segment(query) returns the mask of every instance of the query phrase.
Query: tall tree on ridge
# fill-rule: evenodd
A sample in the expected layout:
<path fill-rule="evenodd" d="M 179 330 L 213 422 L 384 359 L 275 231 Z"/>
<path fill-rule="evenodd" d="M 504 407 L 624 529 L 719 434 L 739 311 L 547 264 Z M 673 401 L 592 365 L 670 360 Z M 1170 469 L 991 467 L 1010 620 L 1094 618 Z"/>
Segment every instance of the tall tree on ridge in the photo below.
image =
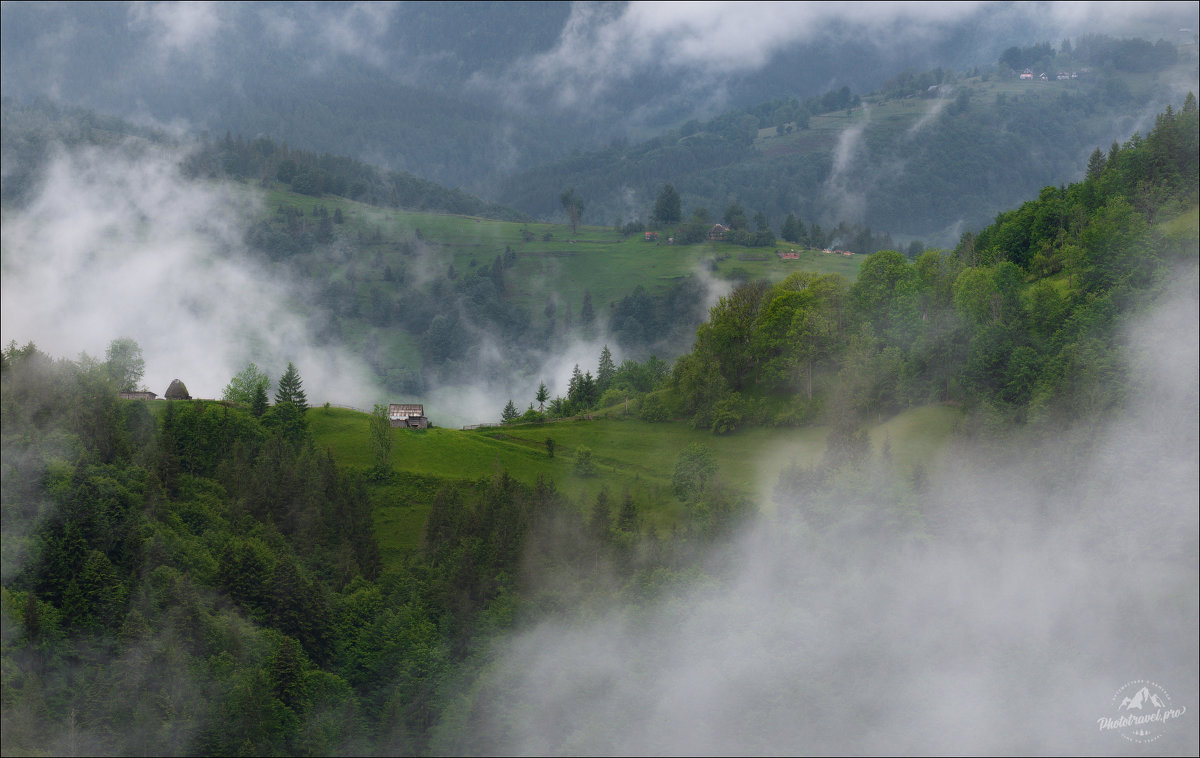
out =
<path fill-rule="evenodd" d="M 289 361 L 285 372 L 278 382 L 275 398 L 276 404 L 291 403 L 302 415 L 308 408 L 306 396 L 302 388 L 302 382 L 298 371 L 294 364 Z"/>

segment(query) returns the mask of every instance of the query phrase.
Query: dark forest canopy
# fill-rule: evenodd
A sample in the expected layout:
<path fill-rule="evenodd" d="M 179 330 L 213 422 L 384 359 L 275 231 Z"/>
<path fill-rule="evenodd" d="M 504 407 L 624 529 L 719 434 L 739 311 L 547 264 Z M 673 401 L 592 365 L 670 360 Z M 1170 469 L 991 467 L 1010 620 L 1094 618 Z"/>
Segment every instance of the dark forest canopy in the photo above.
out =
<path fill-rule="evenodd" d="M 243 179 L 265 187 L 278 186 L 311 196 L 333 195 L 384 207 L 467 215 L 506 220 L 522 221 L 526 216 L 510 208 L 482 200 L 459 189 L 450 189 L 403 171 L 381 169 L 348 157 L 293 149 L 266 136 L 249 139 L 228 134 L 218 139 L 200 138 L 198 145 L 184 138 L 78 108 L 59 106 L 42 99 L 25 105 L 6 97 L 3 101 L 5 183 L 1 197 L 6 204 L 20 204 L 33 190 L 54 146 L 101 145 L 114 146 L 129 138 L 173 145 L 190 151 L 183 168 L 190 177 Z"/>

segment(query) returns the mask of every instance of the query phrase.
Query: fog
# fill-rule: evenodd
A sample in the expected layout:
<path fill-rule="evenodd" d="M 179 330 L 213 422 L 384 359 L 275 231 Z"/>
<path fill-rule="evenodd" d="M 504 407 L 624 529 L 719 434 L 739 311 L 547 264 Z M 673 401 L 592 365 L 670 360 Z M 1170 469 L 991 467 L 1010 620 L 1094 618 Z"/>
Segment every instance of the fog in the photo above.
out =
<path fill-rule="evenodd" d="M 512 98 L 524 92 L 537 92 L 564 108 L 593 107 L 597 99 L 621 85 L 650 75 L 683 74 L 676 83 L 687 95 L 670 97 L 674 108 L 728 87 L 789 60 L 800 50 L 815 43 L 863 45 L 899 68 L 991 63 L 1007 45 L 1038 39 L 1058 40 L 1092 32 L 1157 39 L 1194 25 L 1194 3 L 1104 3 L 880 2 L 824 3 L 728 2 L 695 3 L 635 2 L 622 5 L 574 4 L 554 48 L 523 57 L 501 74 L 481 70 L 474 75 L 475 84 L 504 87 Z M 858 74 L 845 72 L 827 85 L 830 89 L 853 80 Z M 729 105 L 724 97 L 704 104 L 711 110 Z M 808 68 L 819 64 L 811 55 L 808 61 L 793 61 Z M 953 54 L 973 56 L 951 62 Z"/>
<path fill-rule="evenodd" d="M 1168 302 L 1127 329 L 1127 357 L 1134 380 L 1125 412 L 1109 424 L 1076 426 L 1070 433 L 1035 427 L 1007 439 L 961 436 L 918 490 L 912 474 L 881 461 L 840 474 L 831 490 L 798 497 L 783 490 L 731 539 L 711 551 L 702 580 L 681 582 L 651 601 L 574 609 L 521 630 L 496 646 L 474 711 L 439 735 L 447 753 L 482 745 L 489 754 L 1195 754 L 1197 750 L 1198 625 L 1197 502 L 1198 328 L 1195 268 L 1182 276 Z M 1167 694 L 1178 717 L 1144 735 L 1101 729 L 1101 719 L 1118 716 L 1118 688 L 1145 679 Z"/>
<path fill-rule="evenodd" d="M 102 359 L 109 342 L 118 337 L 132 337 L 144 351 L 146 387 L 162 396 L 172 379 L 180 378 L 194 397 L 218 398 L 231 377 L 253 360 L 277 380 L 290 360 L 298 366 L 310 403 L 328 401 L 369 406 L 378 395 L 361 361 L 338 346 L 322 344 L 314 338 L 325 315 L 309 304 L 307 284 L 285 279 L 255 263 L 243 244 L 247 220 L 258 210 L 255 195 L 236 186 L 189 180 L 179 172 L 180 151 L 132 141 L 116 147 L 61 149 L 48 165 L 34 198 L 23 208 L 6 212 L 0 238 L 2 267 L 0 336 L 4 343 L 32 341 L 50 355 L 74 357 L 83 352 Z"/>
<path fill-rule="evenodd" d="M 485 193 L 496 191 L 501 175 L 604 144 L 614 137 L 641 139 L 688 120 L 781 97 L 806 97 L 845 85 L 864 94 L 898 71 L 991 66 L 1007 46 L 1097 33 L 1191 42 L 1196 3 L 741 3 L 509 4 L 502 9 L 457 4 L 337 3 L 161 3 L 51 4 L 5 3 L 2 79 L 6 96 L 25 99 L 41 97 L 150 122 L 190 124 L 193 131 L 267 133 L 296 147 L 345 154 Z M 366 91 L 395 92 L 397 83 L 413 89 L 402 96 L 424 101 L 462 128 L 451 111 L 488 128 L 472 135 L 472 150 L 462 151 L 460 140 L 436 141 L 437 125 L 388 117 L 382 123 L 370 104 L 341 99 L 347 85 Z M 355 112 L 360 128 L 329 130 L 324 111 L 344 112 Z M 288 118 L 298 102 L 312 107 L 312 123 Z"/>

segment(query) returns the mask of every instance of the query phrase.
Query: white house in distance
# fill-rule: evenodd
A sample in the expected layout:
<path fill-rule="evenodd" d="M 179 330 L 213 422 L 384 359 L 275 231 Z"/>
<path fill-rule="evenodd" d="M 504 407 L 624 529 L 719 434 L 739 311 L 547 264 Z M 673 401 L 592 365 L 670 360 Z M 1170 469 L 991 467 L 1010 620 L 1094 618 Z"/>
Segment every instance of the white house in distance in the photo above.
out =
<path fill-rule="evenodd" d="M 390 403 L 388 409 L 389 422 L 392 427 L 397 427 L 425 429 L 429 426 L 428 418 L 424 416 L 423 404 L 406 404 Z"/>

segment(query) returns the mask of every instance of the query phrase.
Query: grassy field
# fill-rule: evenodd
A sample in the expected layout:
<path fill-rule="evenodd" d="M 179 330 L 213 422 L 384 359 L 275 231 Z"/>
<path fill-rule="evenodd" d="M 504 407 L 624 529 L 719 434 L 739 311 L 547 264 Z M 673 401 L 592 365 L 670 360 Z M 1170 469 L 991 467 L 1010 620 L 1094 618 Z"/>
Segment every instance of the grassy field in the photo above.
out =
<path fill-rule="evenodd" d="M 832 256 L 814 250 L 802 251 L 800 260 L 781 261 L 774 250 L 793 250 L 795 246 L 782 241 L 773 248 L 749 248 L 718 242 L 684 245 L 648 242 L 640 235 L 625 237 L 611 228 L 583 226 L 573 235 L 567 225 L 507 222 L 471 217 L 382 209 L 337 197 L 316 198 L 275 189 L 265 192 L 267 210 L 289 205 L 310 215 L 317 204 L 331 212 L 340 207 L 347 222 L 334 228 L 336 236 L 350 240 L 367 239 L 367 254 L 377 254 L 384 266 L 394 261 L 397 268 L 424 267 L 429 275 L 444 276 L 452 264 L 459 274 L 487 265 L 511 248 L 517 259 L 506 275 L 510 287 L 506 298 L 539 316 L 546 303 L 547 292 L 557 293 L 577 311 L 588 291 L 597 311 L 640 287 L 651 293 L 663 291 L 679 279 L 701 271 L 722 279 L 763 278 L 776 281 L 797 270 L 839 274 L 853 280 L 864 256 Z M 401 250 L 406 243 L 418 249 L 417 258 L 402 257 Z"/>
<path fill-rule="evenodd" d="M 637 493 L 639 511 L 652 527 L 669 530 L 682 506 L 671 493 L 671 479 L 680 450 L 697 441 L 711 448 L 719 464 L 719 478 L 765 505 L 784 467 L 797 463 L 815 465 L 825 452 L 826 427 L 755 429 L 720 437 L 676 423 L 649 423 L 634 419 L 601 418 L 536 425 L 495 427 L 467 431 L 451 429 L 392 430 L 391 465 L 396 474 L 392 482 L 371 486 L 377 532 L 385 562 L 391 563 L 419 545 L 431 495 L 446 481 L 473 481 L 506 470 L 521 482 L 532 483 L 543 474 L 577 504 L 591 502 L 603 487 L 616 499 L 627 489 Z M 884 421 L 869 431 L 873 450 L 878 456 L 887 445 L 897 471 L 908 477 L 916 464 L 933 471 L 960 417 L 960 411 L 943 405 L 916 408 Z M 341 408 L 310 409 L 308 417 L 317 445 L 330 448 L 339 464 L 365 470 L 373 464 L 368 441 L 368 414 Z M 585 477 L 575 473 L 574 458 L 580 447 L 591 448 L 597 473 Z M 549 458 L 545 441 L 548 437 L 555 440 L 555 458 Z"/>

